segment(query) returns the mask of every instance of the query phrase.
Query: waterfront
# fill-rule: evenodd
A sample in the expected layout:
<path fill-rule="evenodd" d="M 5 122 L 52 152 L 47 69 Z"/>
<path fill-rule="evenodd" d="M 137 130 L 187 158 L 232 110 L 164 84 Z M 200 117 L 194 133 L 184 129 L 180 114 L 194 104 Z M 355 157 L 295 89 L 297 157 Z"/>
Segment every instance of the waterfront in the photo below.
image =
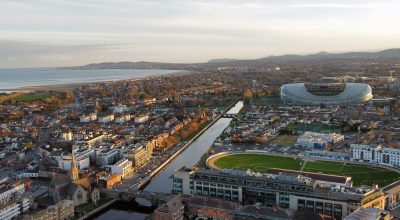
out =
<path fill-rule="evenodd" d="M 156 176 L 152 179 L 150 183 L 145 187 L 145 191 L 157 192 L 170 193 L 172 189 L 172 180 L 170 177 L 176 169 L 178 169 L 184 166 L 191 166 L 195 165 L 203 154 L 207 151 L 214 141 L 223 131 L 229 124 L 232 119 L 221 118 L 188 147 L 185 151 Z"/>
<path fill-rule="evenodd" d="M 142 220 L 146 219 L 147 216 L 154 211 L 155 207 L 150 207 L 143 204 L 137 203 L 136 201 L 126 202 L 122 201 L 118 201 L 112 205 L 107 209 L 103 210 L 91 217 L 92 218 L 98 220 L 106 220 L 110 219 L 127 220 L 129 219 Z"/>
<path fill-rule="evenodd" d="M 29 87 L 51 85 L 68 84 L 92 82 L 107 81 L 141 78 L 151 76 L 155 76 L 177 72 L 183 72 L 185 71 L 171 70 L 145 69 L 111 69 L 89 70 L 72 70 L 48 68 L 46 69 L 32 68 L 34 69 L 0 69 L 0 90 L 10 90 L 23 87 Z"/>
<path fill-rule="evenodd" d="M 192 166 L 196 164 L 202 156 L 210 147 L 213 143 L 216 138 L 223 132 L 226 127 L 228 127 L 232 119 L 226 118 L 220 118 L 196 140 L 181 154 L 155 177 L 151 181 L 145 188 L 144 190 L 153 192 L 157 192 L 170 193 L 172 189 L 172 180 L 170 177 L 176 169 L 178 169 L 183 166 Z M 121 208 L 117 205 L 112 207 L 107 211 L 98 216 L 96 219 L 106 219 L 107 216 L 113 216 L 113 218 L 122 219 L 144 219 L 148 215 L 145 213 L 141 213 L 142 211 L 132 204 L 132 210 L 127 210 L 121 206 Z M 229 110 L 229 114 L 236 114 L 240 111 L 243 106 L 243 102 L 239 101 L 236 105 Z"/>

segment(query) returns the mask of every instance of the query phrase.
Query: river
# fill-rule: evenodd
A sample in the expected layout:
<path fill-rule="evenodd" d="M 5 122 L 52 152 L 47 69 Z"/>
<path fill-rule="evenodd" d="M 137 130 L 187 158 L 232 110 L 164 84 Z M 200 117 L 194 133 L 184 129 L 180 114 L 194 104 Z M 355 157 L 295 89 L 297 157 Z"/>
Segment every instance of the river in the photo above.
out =
<path fill-rule="evenodd" d="M 145 187 L 145 191 L 169 193 L 172 191 L 172 180 L 170 177 L 174 171 L 184 166 L 192 166 L 197 163 L 204 153 L 206 153 L 217 137 L 223 132 L 226 127 L 228 127 L 232 119 L 228 118 L 220 118 L 197 139 L 181 154 L 157 175 L 153 178 L 149 184 Z M 94 218 L 100 220 L 110 219 L 107 217 L 113 216 L 113 219 L 143 219 L 148 215 L 144 213 L 140 213 L 141 211 L 140 207 L 136 206 L 132 210 L 120 209 L 114 205 L 111 209 Z M 241 100 L 227 112 L 230 114 L 236 114 L 243 108 L 243 102 Z"/>

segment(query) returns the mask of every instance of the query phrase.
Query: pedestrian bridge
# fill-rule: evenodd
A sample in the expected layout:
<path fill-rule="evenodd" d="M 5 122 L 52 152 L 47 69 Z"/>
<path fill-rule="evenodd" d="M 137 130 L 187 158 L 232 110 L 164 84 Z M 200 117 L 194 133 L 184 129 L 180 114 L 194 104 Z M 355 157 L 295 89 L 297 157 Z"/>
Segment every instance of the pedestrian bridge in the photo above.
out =
<path fill-rule="evenodd" d="M 238 114 L 226 114 L 228 113 L 224 114 L 220 117 L 225 118 L 233 118 L 235 120 L 240 121 L 242 120 L 238 118 L 237 115 Z"/>
<path fill-rule="evenodd" d="M 105 189 L 101 192 L 104 194 L 108 197 L 121 200 L 124 201 L 132 201 L 136 199 L 137 198 L 141 198 L 151 202 L 152 206 L 158 206 L 164 203 L 165 203 L 173 197 L 173 195 L 169 193 L 169 194 L 157 192 L 150 192 L 141 190 L 131 189 L 124 191 L 120 191 L 113 189 Z"/>

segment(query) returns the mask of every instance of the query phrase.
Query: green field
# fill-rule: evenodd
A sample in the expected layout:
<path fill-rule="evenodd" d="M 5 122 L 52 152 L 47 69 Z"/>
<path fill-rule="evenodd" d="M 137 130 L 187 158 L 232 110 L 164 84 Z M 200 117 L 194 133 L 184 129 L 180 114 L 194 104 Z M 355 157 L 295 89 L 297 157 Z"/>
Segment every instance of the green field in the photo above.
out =
<path fill-rule="evenodd" d="M 269 97 L 253 98 L 253 99 L 251 104 L 254 105 L 260 106 L 271 105 L 275 106 L 277 105 L 281 105 L 282 103 L 282 102 L 279 96 L 267 96 Z"/>
<path fill-rule="evenodd" d="M 285 146 L 293 146 L 296 142 L 299 136 L 297 135 L 290 135 L 282 134 L 280 135 L 279 135 L 272 140 L 271 143 L 274 144 Z"/>
<path fill-rule="evenodd" d="M 304 167 L 303 171 L 312 172 L 316 172 L 328 174 L 348 176 L 352 177 L 355 186 L 377 184 L 381 186 L 387 185 L 400 178 L 400 174 L 385 168 L 371 166 L 367 165 L 349 164 L 338 162 L 314 161 L 307 161 Z M 255 171 L 262 172 L 269 168 L 277 168 L 295 170 L 300 170 L 304 161 L 289 157 L 277 156 L 258 154 L 237 154 L 235 155 L 230 155 L 222 157 L 215 161 L 215 165 L 222 168 L 250 169 Z"/>
<path fill-rule="evenodd" d="M 51 94 L 25 94 L 21 95 L 17 97 L 16 98 L 17 101 L 25 102 L 41 100 L 48 98 L 52 96 Z"/>
<path fill-rule="evenodd" d="M 291 132 L 295 132 L 300 131 L 300 132 L 307 131 L 318 132 L 325 133 L 329 133 L 334 132 L 339 133 L 342 131 L 341 130 L 340 126 L 332 125 L 328 125 L 320 123 L 312 123 L 308 124 L 304 123 L 294 123 L 290 124 L 281 131 Z"/>

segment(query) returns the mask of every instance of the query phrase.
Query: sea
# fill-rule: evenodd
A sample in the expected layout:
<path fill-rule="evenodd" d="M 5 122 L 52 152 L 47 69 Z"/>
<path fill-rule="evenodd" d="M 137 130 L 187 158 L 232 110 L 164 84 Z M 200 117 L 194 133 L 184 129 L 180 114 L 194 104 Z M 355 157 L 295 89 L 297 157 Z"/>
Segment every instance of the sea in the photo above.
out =
<path fill-rule="evenodd" d="M 151 76 L 157 76 L 172 73 L 185 72 L 181 70 L 171 70 L 149 69 L 111 69 L 89 70 L 77 70 L 53 68 L 32 68 L 30 69 L 0 69 L 0 90 L 10 90 L 25 87 L 40 86 L 51 85 L 66 84 L 79 83 L 92 82 L 109 81 L 140 78 Z"/>

